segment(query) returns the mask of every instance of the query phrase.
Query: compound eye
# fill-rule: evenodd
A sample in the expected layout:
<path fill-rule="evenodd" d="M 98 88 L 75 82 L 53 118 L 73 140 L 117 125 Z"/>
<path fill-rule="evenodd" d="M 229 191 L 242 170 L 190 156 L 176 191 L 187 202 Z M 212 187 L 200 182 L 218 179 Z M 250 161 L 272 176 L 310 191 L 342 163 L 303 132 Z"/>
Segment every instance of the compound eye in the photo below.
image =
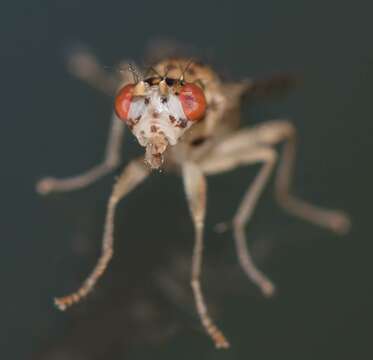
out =
<path fill-rule="evenodd" d="M 121 88 L 116 96 L 114 104 L 115 113 L 122 121 L 126 121 L 128 119 L 128 115 L 131 103 L 133 96 L 134 85 L 133 84 L 129 84 Z"/>
<path fill-rule="evenodd" d="M 181 87 L 179 94 L 179 98 L 183 108 L 185 114 L 188 119 L 192 121 L 197 121 L 201 119 L 204 115 L 206 110 L 206 101 L 203 90 L 198 86 L 194 84 L 188 83 Z"/>

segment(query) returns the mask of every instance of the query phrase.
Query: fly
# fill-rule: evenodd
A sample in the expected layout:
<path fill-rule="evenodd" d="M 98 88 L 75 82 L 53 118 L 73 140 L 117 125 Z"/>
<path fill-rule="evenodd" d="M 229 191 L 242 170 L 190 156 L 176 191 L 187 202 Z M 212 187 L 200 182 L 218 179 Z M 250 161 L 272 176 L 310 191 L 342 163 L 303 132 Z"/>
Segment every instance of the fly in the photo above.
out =
<path fill-rule="evenodd" d="M 167 171 L 176 171 L 181 174 L 195 230 L 195 242 L 192 260 L 191 284 L 197 311 L 203 327 L 217 348 L 229 348 L 229 342 L 209 314 L 200 283 L 203 247 L 203 238 L 206 204 L 207 176 L 229 171 L 241 166 L 253 164 L 262 164 L 258 174 L 249 186 L 237 211 L 231 222 L 239 261 L 248 278 L 254 282 L 265 296 L 271 296 L 275 290 L 273 282 L 255 266 L 246 242 L 245 226 L 250 219 L 261 194 L 277 164 L 275 187 L 276 199 L 280 206 L 293 215 L 340 234 L 347 232 L 350 225 L 349 217 L 341 211 L 324 209 L 299 199 L 290 192 L 292 174 L 296 150 L 296 130 L 288 119 L 272 120 L 256 126 L 240 128 L 240 110 L 243 95 L 265 95 L 274 88 L 286 85 L 286 79 L 277 78 L 261 81 L 223 82 L 211 67 L 183 58 L 167 58 L 157 63 L 145 74 L 130 65 L 122 72 L 119 79 L 107 74 L 90 53 L 78 52 L 71 58 L 70 69 L 75 75 L 107 93 L 115 95 L 111 129 L 103 162 L 82 174 L 64 179 L 46 178 L 38 182 L 37 191 L 42 194 L 75 190 L 88 186 L 120 165 L 123 133 L 127 126 L 145 149 L 145 155 L 130 162 L 114 185 L 108 204 L 102 242 L 102 252 L 92 272 L 76 291 L 66 296 L 54 299 L 59 310 L 64 310 L 88 295 L 104 272 L 113 255 L 114 223 L 115 212 L 119 201 L 149 176 L 153 169 L 162 168 Z M 274 146 L 284 142 L 282 151 L 279 155 Z"/>

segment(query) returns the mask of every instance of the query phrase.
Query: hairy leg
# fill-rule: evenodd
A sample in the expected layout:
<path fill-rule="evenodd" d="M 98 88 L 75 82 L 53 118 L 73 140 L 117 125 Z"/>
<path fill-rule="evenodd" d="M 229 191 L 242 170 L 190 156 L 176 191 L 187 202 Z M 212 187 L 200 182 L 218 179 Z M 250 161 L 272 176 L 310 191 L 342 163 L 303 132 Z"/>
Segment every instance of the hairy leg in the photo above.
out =
<path fill-rule="evenodd" d="M 90 292 L 104 272 L 113 254 L 114 226 L 114 219 L 116 207 L 120 200 L 148 176 L 149 171 L 145 166 L 142 159 L 132 161 L 125 169 L 114 186 L 113 190 L 108 203 L 102 243 L 102 253 L 96 265 L 91 273 L 78 290 L 66 296 L 55 299 L 55 303 L 59 308 L 60 310 L 64 310 L 68 307 L 78 302 Z"/>

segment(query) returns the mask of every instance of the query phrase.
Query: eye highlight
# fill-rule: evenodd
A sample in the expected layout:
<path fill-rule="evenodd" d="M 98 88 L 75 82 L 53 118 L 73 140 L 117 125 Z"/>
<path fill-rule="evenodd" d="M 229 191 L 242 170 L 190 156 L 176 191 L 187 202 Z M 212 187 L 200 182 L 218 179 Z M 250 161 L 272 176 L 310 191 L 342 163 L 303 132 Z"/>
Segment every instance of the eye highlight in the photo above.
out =
<path fill-rule="evenodd" d="M 133 96 L 134 85 L 132 84 L 128 84 L 119 90 L 118 94 L 117 94 L 115 99 L 114 106 L 115 112 L 119 119 L 123 120 L 121 121 L 126 121 L 128 118 L 128 114 Z"/>
<path fill-rule="evenodd" d="M 201 119 L 204 115 L 206 110 L 206 101 L 203 90 L 198 86 L 194 84 L 190 83 L 186 83 L 186 84 L 182 86 L 179 92 L 179 98 L 183 108 L 185 114 L 189 120 L 193 121 L 197 121 Z"/>

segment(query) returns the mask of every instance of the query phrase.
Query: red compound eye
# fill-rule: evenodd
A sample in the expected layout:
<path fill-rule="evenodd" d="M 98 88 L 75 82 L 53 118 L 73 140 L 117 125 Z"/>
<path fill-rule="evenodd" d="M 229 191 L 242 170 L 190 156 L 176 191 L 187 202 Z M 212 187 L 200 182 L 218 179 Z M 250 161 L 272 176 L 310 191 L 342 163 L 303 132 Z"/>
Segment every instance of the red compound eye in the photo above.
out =
<path fill-rule="evenodd" d="M 127 120 L 130 107 L 133 95 L 134 84 L 130 84 L 125 86 L 118 92 L 118 93 L 115 99 L 115 101 L 114 106 L 116 115 L 122 120 L 125 121 Z"/>
<path fill-rule="evenodd" d="M 181 88 L 179 95 L 179 98 L 183 108 L 185 114 L 188 119 L 192 121 L 197 121 L 201 119 L 204 115 L 206 110 L 206 100 L 202 89 L 198 86 L 194 84 L 188 83 Z"/>

